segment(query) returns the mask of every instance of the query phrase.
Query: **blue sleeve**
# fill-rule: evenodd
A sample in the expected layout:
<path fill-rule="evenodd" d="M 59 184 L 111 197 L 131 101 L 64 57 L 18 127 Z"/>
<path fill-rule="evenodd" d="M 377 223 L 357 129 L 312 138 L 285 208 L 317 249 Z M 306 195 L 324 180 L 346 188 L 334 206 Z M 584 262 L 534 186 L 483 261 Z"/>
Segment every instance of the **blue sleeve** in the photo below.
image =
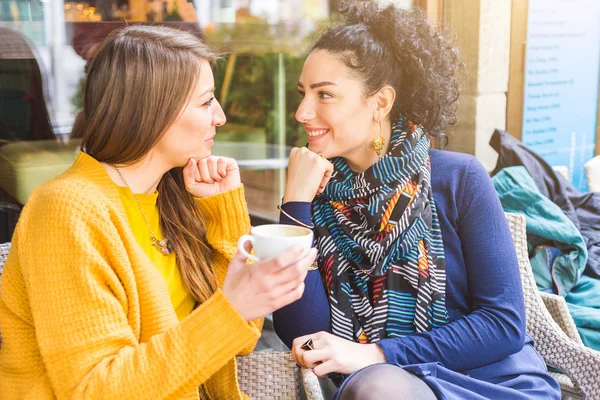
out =
<path fill-rule="evenodd" d="M 294 339 L 299 336 L 330 330 L 330 314 L 328 301 L 319 271 L 315 270 L 308 272 L 305 282 L 305 289 L 302 297 L 295 302 L 274 312 L 273 317 L 274 329 L 282 341 L 290 348 Z M 298 225 L 294 220 L 285 215 L 286 213 L 304 224 L 311 225 L 311 204 L 307 202 L 288 202 L 281 207 L 285 212 L 280 213 L 280 224 Z"/>
<path fill-rule="evenodd" d="M 431 362 L 440 362 L 447 368 L 460 372 L 493 363 L 521 350 L 524 344 L 526 330 L 524 301 L 517 258 L 509 227 L 497 194 L 487 173 L 480 163 L 474 160 L 468 166 L 457 201 L 458 215 L 458 231 L 466 267 L 471 313 L 440 328 L 402 338 L 383 339 L 378 343 L 385 354 L 388 362 L 403 365 Z"/>

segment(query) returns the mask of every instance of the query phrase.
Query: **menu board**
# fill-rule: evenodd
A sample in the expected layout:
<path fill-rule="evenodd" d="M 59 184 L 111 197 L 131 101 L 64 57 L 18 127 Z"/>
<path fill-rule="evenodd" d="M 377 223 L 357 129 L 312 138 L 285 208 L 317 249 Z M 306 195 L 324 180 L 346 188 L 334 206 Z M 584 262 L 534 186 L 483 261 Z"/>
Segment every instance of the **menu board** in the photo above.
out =
<path fill-rule="evenodd" d="M 594 156 L 595 148 L 600 68 L 600 0 L 529 0 L 528 27 L 526 47 L 525 80 L 522 139 L 523 143 L 542 157 L 551 165 L 568 167 L 570 180 L 578 189 L 584 191 L 587 187 L 583 164 Z"/>

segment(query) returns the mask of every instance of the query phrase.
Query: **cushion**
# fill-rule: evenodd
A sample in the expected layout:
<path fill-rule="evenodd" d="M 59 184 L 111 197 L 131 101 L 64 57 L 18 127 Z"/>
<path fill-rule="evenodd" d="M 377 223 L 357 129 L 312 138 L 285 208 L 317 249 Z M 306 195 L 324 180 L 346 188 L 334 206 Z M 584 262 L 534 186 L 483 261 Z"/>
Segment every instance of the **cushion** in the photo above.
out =
<path fill-rule="evenodd" d="M 584 164 L 588 186 L 588 190 L 591 192 L 600 192 L 600 154 L 590 160 Z"/>
<path fill-rule="evenodd" d="M 30 141 L 22 141 L 9 143 L 0 147 L 0 186 L 12 197 L 24 205 L 33 190 L 38 186 L 59 175 L 72 165 L 75 159 L 81 143 L 81 139 L 74 139 L 66 143 L 52 140 Z"/>

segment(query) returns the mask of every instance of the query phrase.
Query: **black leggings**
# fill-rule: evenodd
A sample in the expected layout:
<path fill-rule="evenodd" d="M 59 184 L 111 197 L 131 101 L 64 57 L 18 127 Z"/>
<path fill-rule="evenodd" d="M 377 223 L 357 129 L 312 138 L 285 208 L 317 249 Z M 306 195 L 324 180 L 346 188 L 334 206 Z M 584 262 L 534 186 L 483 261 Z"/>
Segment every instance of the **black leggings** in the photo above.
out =
<path fill-rule="evenodd" d="M 387 399 L 410 400 L 437 400 L 436 396 L 426 383 L 414 375 L 397 366 L 390 364 L 377 364 L 365 368 L 353 374 L 343 383 L 341 387 L 336 393 L 333 400 L 378 399 L 387 400 Z"/>

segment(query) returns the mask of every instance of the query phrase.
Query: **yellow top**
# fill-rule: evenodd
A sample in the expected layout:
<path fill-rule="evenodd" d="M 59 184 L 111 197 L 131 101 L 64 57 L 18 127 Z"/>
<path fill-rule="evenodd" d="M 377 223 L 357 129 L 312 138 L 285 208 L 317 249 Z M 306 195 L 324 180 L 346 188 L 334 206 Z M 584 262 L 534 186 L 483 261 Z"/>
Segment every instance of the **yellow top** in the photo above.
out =
<path fill-rule="evenodd" d="M 246 399 L 237 386 L 235 356 L 251 352 L 259 338 L 262 320 L 247 323 L 219 289 L 180 323 L 173 308 L 165 280 L 139 245 L 131 229 L 117 189 L 100 163 L 82 152 L 68 171 L 38 188 L 33 192 L 21 214 L 0 284 L 0 331 L 3 339 L 0 348 L 0 399 L 60 399 L 67 398 L 170 399 L 191 398 Z M 236 250 L 236 240 L 250 228 L 242 187 L 212 197 L 196 200 L 207 225 L 206 241 L 215 249 L 213 265 L 218 281 L 222 285 L 228 263 Z"/>
<path fill-rule="evenodd" d="M 184 283 L 173 252 L 166 256 L 159 252 L 152 244 L 149 228 L 129 188 L 117 186 L 120 198 L 125 210 L 129 224 L 139 245 L 148 256 L 166 281 L 171 301 L 178 318 L 181 321 L 192 312 L 195 306 L 195 300 L 191 295 Z M 157 239 L 162 240 L 163 236 L 161 229 L 158 209 L 157 205 L 158 191 L 154 194 L 137 194 L 135 195 L 144 211 L 154 233 Z"/>

